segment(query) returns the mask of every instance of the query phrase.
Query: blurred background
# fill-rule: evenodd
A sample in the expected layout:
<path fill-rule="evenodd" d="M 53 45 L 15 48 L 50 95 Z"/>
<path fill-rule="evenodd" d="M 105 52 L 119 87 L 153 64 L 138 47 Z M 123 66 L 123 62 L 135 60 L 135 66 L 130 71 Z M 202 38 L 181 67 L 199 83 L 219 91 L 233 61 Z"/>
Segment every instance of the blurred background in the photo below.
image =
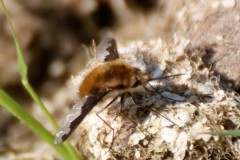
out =
<path fill-rule="evenodd" d="M 61 113 L 68 109 L 66 106 L 71 106 L 73 100 L 68 98 L 66 93 L 71 92 L 67 85 L 71 75 L 75 75 L 84 68 L 87 62 L 85 57 L 87 52 L 86 48 L 90 46 L 93 39 L 98 43 L 102 38 L 110 36 L 115 38 L 122 43 L 132 40 L 148 41 L 154 39 L 160 38 L 165 41 L 171 43 L 174 36 L 182 37 L 189 40 L 189 44 L 185 50 L 189 58 L 200 58 L 208 68 L 220 77 L 222 87 L 226 89 L 233 89 L 239 93 L 240 81 L 240 48 L 239 44 L 240 40 L 240 2 L 237 0 L 204 0 L 200 1 L 196 0 L 187 1 L 181 0 L 75 0 L 13 0 L 9 1 L 5 0 L 5 4 L 11 16 L 14 28 L 20 41 L 29 69 L 29 76 L 30 82 L 44 101 L 56 118 L 63 115 Z M 0 87 L 4 89 L 16 100 L 25 106 L 42 122 L 46 121 L 38 112 L 32 101 L 22 86 L 20 80 L 18 72 L 16 52 L 10 29 L 1 6 L 0 13 Z M 42 144 L 36 136 L 12 116 L 0 107 L 0 157 L 13 157 L 29 152 Z M 47 151 L 47 145 L 41 149 Z M 36 141 L 36 144 L 31 142 Z"/>

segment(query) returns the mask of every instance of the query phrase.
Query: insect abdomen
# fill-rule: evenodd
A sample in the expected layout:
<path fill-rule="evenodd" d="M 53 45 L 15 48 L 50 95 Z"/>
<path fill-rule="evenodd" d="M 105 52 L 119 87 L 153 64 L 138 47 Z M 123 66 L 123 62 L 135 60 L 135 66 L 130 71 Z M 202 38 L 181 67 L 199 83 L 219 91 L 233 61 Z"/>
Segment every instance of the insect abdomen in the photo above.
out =
<path fill-rule="evenodd" d="M 97 92 L 101 89 L 107 89 L 122 88 L 126 88 L 131 87 L 134 75 L 135 68 L 132 67 L 127 64 L 121 60 L 117 60 L 113 61 L 107 62 L 104 64 L 99 66 L 90 72 L 86 77 L 82 83 L 79 89 L 79 94 L 80 98 L 82 98 L 90 94 L 94 94 Z"/>

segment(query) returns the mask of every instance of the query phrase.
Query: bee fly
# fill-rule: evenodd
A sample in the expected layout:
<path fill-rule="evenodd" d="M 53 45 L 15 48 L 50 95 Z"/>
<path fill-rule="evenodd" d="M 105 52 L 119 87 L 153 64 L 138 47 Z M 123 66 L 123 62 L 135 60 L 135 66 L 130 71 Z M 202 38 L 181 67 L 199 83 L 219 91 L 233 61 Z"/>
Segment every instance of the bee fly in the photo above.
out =
<path fill-rule="evenodd" d="M 118 94 L 105 108 L 109 106 L 119 97 L 125 94 L 130 92 L 130 90 L 140 85 L 146 86 L 149 81 L 152 81 L 170 77 L 184 75 L 180 74 L 166 76 L 158 78 L 151 78 L 149 75 L 142 72 L 138 69 L 133 67 L 125 62 L 119 58 L 116 41 L 112 38 L 106 38 L 97 46 L 96 51 L 96 58 L 104 63 L 100 65 L 91 71 L 85 78 L 82 82 L 79 88 L 79 93 L 80 101 L 76 103 L 70 111 L 66 116 L 62 122 L 56 134 L 54 144 L 58 145 L 64 142 L 68 138 L 87 115 L 104 97 L 114 91 L 118 91 Z"/>

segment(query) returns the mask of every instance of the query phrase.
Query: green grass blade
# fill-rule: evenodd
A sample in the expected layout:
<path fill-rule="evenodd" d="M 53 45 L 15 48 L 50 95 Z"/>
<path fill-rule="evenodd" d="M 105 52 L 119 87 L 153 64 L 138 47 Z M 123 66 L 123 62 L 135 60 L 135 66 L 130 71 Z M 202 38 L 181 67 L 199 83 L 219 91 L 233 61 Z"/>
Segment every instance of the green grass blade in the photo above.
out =
<path fill-rule="evenodd" d="M 58 126 L 55 120 L 52 116 L 48 111 L 40 99 L 37 95 L 35 91 L 32 88 L 28 81 L 24 81 L 23 83 L 25 88 L 26 88 L 26 89 L 30 94 L 36 103 L 41 106 L 41 108 L 45 115 L 53 126 L 55 130 L 59 127 Z M 75 160 L 81 159 L 80 158 L 78 154 L 77 154 L 75 150 L 71 145 L 69 142 L 65 142 L 65 144 L 64 144 L 66 148 L 70 154 L 72 158 L 70 159 Z"/>
<path fill-rule="evenodd" d="M 79 160 L 83 159 L 83 158 L 79 156 L 76 152 L 76 151 L 70 143 L 69 141 L 66 141 L 64 144 L 70 154 L 72 158 L 70 159 L 75 160 Z"/>
<path fill-rule="evenodd" d="M 55 120 L 52 116 L 48 111 L 41 100 L 37 95 L 29 83 L 27 75 L 27 66 L 24 58 L 23 53 L 19 44 L 19 42 L 15 33 L 11 20 L 10 16 L 4 4 L 3 0 L 1 0 L 1 3 L 3 7 L 5 13 L 9 24 L 11 29 L 15 44 L 17 53 L 18 59 L 19 72 L 22 80 L 22 83 L 25 88 L 28 92 L 34 101 L 38 104 L 42 111 L 54 128 L 55 130 L 59 127 L 58 126 Z"/>
<path fill-rule="evenodd" d="M 56 130 L 58 127 L 58 125 L 53 117 L 49 112 L 41 100 L 31 86 L 28 81 L 23 80 L 23 82 L 22 82 L 24 86 L 28 92 L 31 96 L 34 101 L 39 105 L 42 111 L 47 118 L 50 122 L 54 128 Z"/>
<path fill-rule="evenodd" d="M 23 79 L 27 79 L 27 66 L 22 53 L 21 48 L 18 42 L 18 40 L 16 36 L 15 32 L 13 28 L 12 22 L 11 22 L 9 13 L 8 12 L 3 1 L 4 0 L 1 0 L 1 3 L 3 7 L 5 13 L 9 24 L 11 29 L 15 44 L 17 52 L 18 58 L 18 64 L 19 72 L 21 76 Z"/>
<path fill-rule="evenodd" d="M 205 132 L 201 134 L 204 134 L 219 135 L 220 136 L 229 136 L 240 137 L 240 130 L 222 130 L 224 131 L 219 131 Z"/>
<path fill-rule="evenodd" d="M 29 83 L 27 73 L 28 71 L 26 63 L 24 58 L 23 53 L 20 46 L 12 24 L 10 16 L 7 10 L 3 1 L 4 0 L 0 0 L 7 18 L 9 24 L 11 29 L 15 44 L 17 52 L 18 60 L 18 65 L 19 71 L 21 78 L 22 83 L 25 88 L 32 98 L 39 106 L 42 111 L 52 125 L 55 130 L 59 127 L 58 126 L 55 120 L 51 114 L 48 111 L 41 100 L 36 93 Z M 60 146 L 52 146 L 56 149 L 60 150 L 65 149 L 64 152 L 68 151 L 71 156 L 70 160 L 71 159 L 76 160 L 81 159 L 76 152 L 69 142 L 66 142 L 64 146 L 66 147 Z M 51 140 L 51 142 L 47 141 L 52 145 L 53 141 L 53 137 Z M 15 115 L 17 115 L 13 112 L 10 113 L 12 113 Z M 47 130 L 48 134 L 49 134 L 52 136 L 48 131 Z"/>
<path fill-rule="evenodd" d="M 16 102 L 1 89 L 0 90 L 0 105 L 4 107 L 6 109 L 12 114 L 20 120 L 29 128 L 41 138 L 49 144 L 56 149 L 56 150 L 64 159 L 68 160 L 73 158 L 68 151 L 64 145 L 57 146 L 53 144 L 53 140 L 54 138 L 52 134 L 47 130 L 36 120 L 19 104 Z"/>

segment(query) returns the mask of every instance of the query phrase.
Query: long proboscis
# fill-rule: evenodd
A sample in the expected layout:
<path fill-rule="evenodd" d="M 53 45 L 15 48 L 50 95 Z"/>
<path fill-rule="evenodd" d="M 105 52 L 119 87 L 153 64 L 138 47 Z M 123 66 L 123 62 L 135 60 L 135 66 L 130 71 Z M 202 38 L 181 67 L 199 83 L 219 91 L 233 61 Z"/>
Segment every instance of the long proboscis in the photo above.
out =
<path fill-rule="evenodd" d="M 174 77 L 186 75 L 188 74 L 172 74 L 174 75 L 169 75 L 156 78 L 151 78 L 149 81 L 149 82 L 152 81 L 164 79 Z"/>

